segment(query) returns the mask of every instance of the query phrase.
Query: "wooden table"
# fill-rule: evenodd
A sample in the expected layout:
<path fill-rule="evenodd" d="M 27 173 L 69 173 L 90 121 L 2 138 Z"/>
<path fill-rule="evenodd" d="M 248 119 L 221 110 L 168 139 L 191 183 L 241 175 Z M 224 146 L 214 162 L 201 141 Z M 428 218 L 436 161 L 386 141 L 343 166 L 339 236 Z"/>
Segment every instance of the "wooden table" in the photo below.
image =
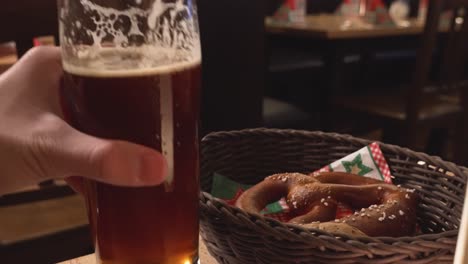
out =
<path fill-rule="evenodd" d="M 88 254 L 92 248 L 86 210 L 83 199 L 79 195 L 74 194 L 55 198 L 30 202 L 19 201 L 13 200 L 12 205 L 0 204 L 0 257 L 2 257 L 2 263 L 31 263 L 36 258 L 40 259 L 42 263 L 53 263 L 67 258 L 71 256 L 78 256 Z M 202 241 L 200 239 L 200 256 L 204 264 L 216 264 L 215 260 L 211 257 Z M 66 263 L 95 263 L 94 255 L 90 255 L 76 260 L 65 262 Z"/>
<path fill-rule="evenodd" d="M 218 263 L 208 252 L 205 245 L 203 243 L 201 239 L 200 240 L 200 251 L 199 249 L 200 260 L 201 264 L 216 264 Z M 96 259 L 94 253 L 93 255 L 89 255 L 79 258 L 67 261 L 58 264 L 96 264 Z"/>
<path fill-rule="evenodd" d="M 327 130 L 331 127 L 327 116 L 330 99 L 335 95 L 343 92 L 343 85 L 344 60 L 347 55 L 358 55 L 365 68 L 370 66 L 370 62 L 376 54 L 400 50 L 405 51 L 417 49 L 424 27 L 423 22 L 416 20 L 411 20 L 395 25 L 373 25 L 367 24 L 356 18 L 351 19 L 336 15 L 313 15 L 307 16 L 304 23 L 277 22 L 270 17 L 265 20 L 266 30 L 270 44 L 282 47 L 296 48 L 302 50 L 309 50 L 318 51 L 324 63 L 325 81 L 325 86 L 319 89 L 315 86 L 316 98 L 320 98 L 317 103 L 316 110 L 321 112 L 321 129 Z M 366 77 L 363 73 L 359 78 L 360 82 L 357 86 L 364 86 Z M 443 26 L 440 31 L 446 31 Z"/>
<path fill-rule="evenodd" d="M 423 24 L 420 20 L 414 19 L 402 22 L 398 25 L 370 25 L 357 18 L 349 18 L 337 15 L 314 15 L 307 16 L 305 22 L 301 23 L 279 22 L 270 17 L 266 18 L 265 24 L 267 32 L 271 34 L 293 35 L 306 37 L 326 39 L 349 39 L 366 38 L 385 37 L 407 35 L 417 35 L 422 33 L 423 29 Z"/>
<path fill-rule="evenodd" d="M 81 196 L 75 195 L 67 195 L 67 196 L 39 201 L 14 204 L 10 205 L 0 205 L 0 255 L 5 263 L 32 263 L 35 258 L 47 263 L 51 263 L 65 259 L 70 256 L 78 256 L 88 254 L 91 250 L 90 232 L 88 226 L 88 221 L 84 202 Z M 216 262 L 209 254 L 200 238 L 200 257 L 204 264 L 216 264 Z M 90 255 L 74 260 L 69 261 L 64 263 L 95 263 L 94 255 Z"/>
<path fill-rule="evenodd" d="M 58 197 L 55 197 L 55 193 L 50 193 L 46 190 L 46 197 L 40 197 L 40 195 L 34 195 L 34 189 L 25 193 L 19 193 L 19 200 L 14 197 L 1 197 L 0 202 L 0 255 L 2 263 L 34 263 L 35 260 L 41 263 L 52 263 L 72 257 L 91 253 L 92 248 L 85 207 L 82 198 L 75 194 Z M 30 197 L 40 199 L 38 200 L 29 200 Z"/>
<path fill-rule="evenodd" d="M 87 225 L 86 211 L 83 205 L 82 198 L 76 195 L 45 201 L 41 201 L 11 206 L 0 207 L 0 245 L 8 245 L 38 238 L 48 234 L 57 233 L 78 227 Z"/>

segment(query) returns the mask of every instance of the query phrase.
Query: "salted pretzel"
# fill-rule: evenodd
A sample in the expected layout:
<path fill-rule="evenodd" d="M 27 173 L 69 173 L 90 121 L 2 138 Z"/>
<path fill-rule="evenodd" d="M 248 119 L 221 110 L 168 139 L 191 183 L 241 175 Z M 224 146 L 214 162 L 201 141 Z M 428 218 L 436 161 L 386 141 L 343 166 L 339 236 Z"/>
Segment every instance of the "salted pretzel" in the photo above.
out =
<path fill-rule="evenodd" d="M 403 188 L 376 180 L 347 173 L 334 172 L 320 174 L 316 176 L 310 176 L 298 173 L 288 173 L 272 175 L 243 193 L 236 202 L 236 206 L 250 213 L 259 214 L 267 205 L 284 197 L 295 216 L 289 223 L 304 225 L 308 227 L 314 227 L 331 232 L 347 233 L 352 235 L 385 236 L 397 237 L 411 235 L 415 232 L 416 218 L 416 207 L 418 198 L 414 190 Z M 349 205 L 355 210 L 354 214 L 335 220 L 336 211 L 338 202 Z"/>

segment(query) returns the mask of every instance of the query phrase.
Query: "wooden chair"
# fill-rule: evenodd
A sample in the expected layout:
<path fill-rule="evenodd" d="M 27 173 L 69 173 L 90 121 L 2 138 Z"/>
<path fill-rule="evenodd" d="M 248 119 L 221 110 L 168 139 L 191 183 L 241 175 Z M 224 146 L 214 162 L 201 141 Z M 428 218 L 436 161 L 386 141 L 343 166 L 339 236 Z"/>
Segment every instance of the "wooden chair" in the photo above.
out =
<path fill-rule="evenodd" d="M 456 127 L 459 135 L 456 145 L 462 148 L 468 145 L 461 145 L 464 140 L 462 136 L 464 133 L 460 126 L 463 122 L 467 105 L 463 98 L 459 96 L 466 86 L 467 75 L 466 74 L 468 38 L 468 0 L 449 0 L 445 1 L 431 0 L 425 27 L 417 57 L 411 85 L 403 90 L 393 89 L 387 92 L 377 92 L 354 96 L 345 96 L 332 99 L 334 107 L 354 123 L 355 129 L 360 124 L 364 127 L 370 124 L 384 129 L 384 140 L 415 149 L 418 138 L 423 130 L 439 131 L 443 129 Z M 450 27 L 446 33 L 439 34 L 439 24 L 441 13 L 447 9 L 453 10 L 456 15 L 451 19 Z M 432 72 L 439 72 L 437 81 L 430 87 L 430 76 L 434 77 Z M 436 47 L 440 58 L 440 65 L 435 63 Z M 460 161 L 463 156 L 458 149 L 456 159 Z M 435 71 L 430 70 L 432 65 L 437 66 Z"/>

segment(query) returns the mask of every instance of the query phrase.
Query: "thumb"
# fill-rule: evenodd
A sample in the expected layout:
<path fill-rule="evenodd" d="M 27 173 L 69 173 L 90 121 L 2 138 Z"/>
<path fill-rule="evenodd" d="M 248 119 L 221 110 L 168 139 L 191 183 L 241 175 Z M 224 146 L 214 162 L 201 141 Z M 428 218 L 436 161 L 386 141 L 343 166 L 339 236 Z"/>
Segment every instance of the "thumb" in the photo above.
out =
<path fill-rule="evenodd" d="M 64 178 L 77 175 L 118 186 L 131 186 L 136 187 L 157 185 L 163 182 L 167 174 L 167 165 L 163 156 L 155 150 L 128 142 L 102 139 L 90 136 L 75 130 L 70 127 L 69 131 L 58 142 L 60 151 L 55 152 L 56 157 L 52 157 L 48 160 L 54 161 L 53 167 L 59 177 Z"/>

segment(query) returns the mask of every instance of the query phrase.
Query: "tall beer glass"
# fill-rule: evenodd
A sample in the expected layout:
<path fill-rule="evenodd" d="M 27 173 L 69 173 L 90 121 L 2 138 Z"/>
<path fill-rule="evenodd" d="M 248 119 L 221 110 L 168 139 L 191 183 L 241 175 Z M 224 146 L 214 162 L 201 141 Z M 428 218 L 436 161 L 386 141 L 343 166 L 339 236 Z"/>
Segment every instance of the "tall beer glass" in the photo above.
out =
<path fill-rule="evenodd" d="M 169 174 L 165 183 L 157 187 L 134 188 L 120 187 L 89 180 L 85 181 L 88 211 L 98 262 L 105 264 L 184 264 L 195 263 L 198 259 L 198 222 L 199 166 L 197 125 L 198 127 L 201 52 L 195 3 L 191 0 L 59 0 L 60 36 L 65 74 L 63 97 L 71 124 L 83 132 L 103 138 L 129 141 L 150 147 L 162 153 L 167 161 Z"/>

